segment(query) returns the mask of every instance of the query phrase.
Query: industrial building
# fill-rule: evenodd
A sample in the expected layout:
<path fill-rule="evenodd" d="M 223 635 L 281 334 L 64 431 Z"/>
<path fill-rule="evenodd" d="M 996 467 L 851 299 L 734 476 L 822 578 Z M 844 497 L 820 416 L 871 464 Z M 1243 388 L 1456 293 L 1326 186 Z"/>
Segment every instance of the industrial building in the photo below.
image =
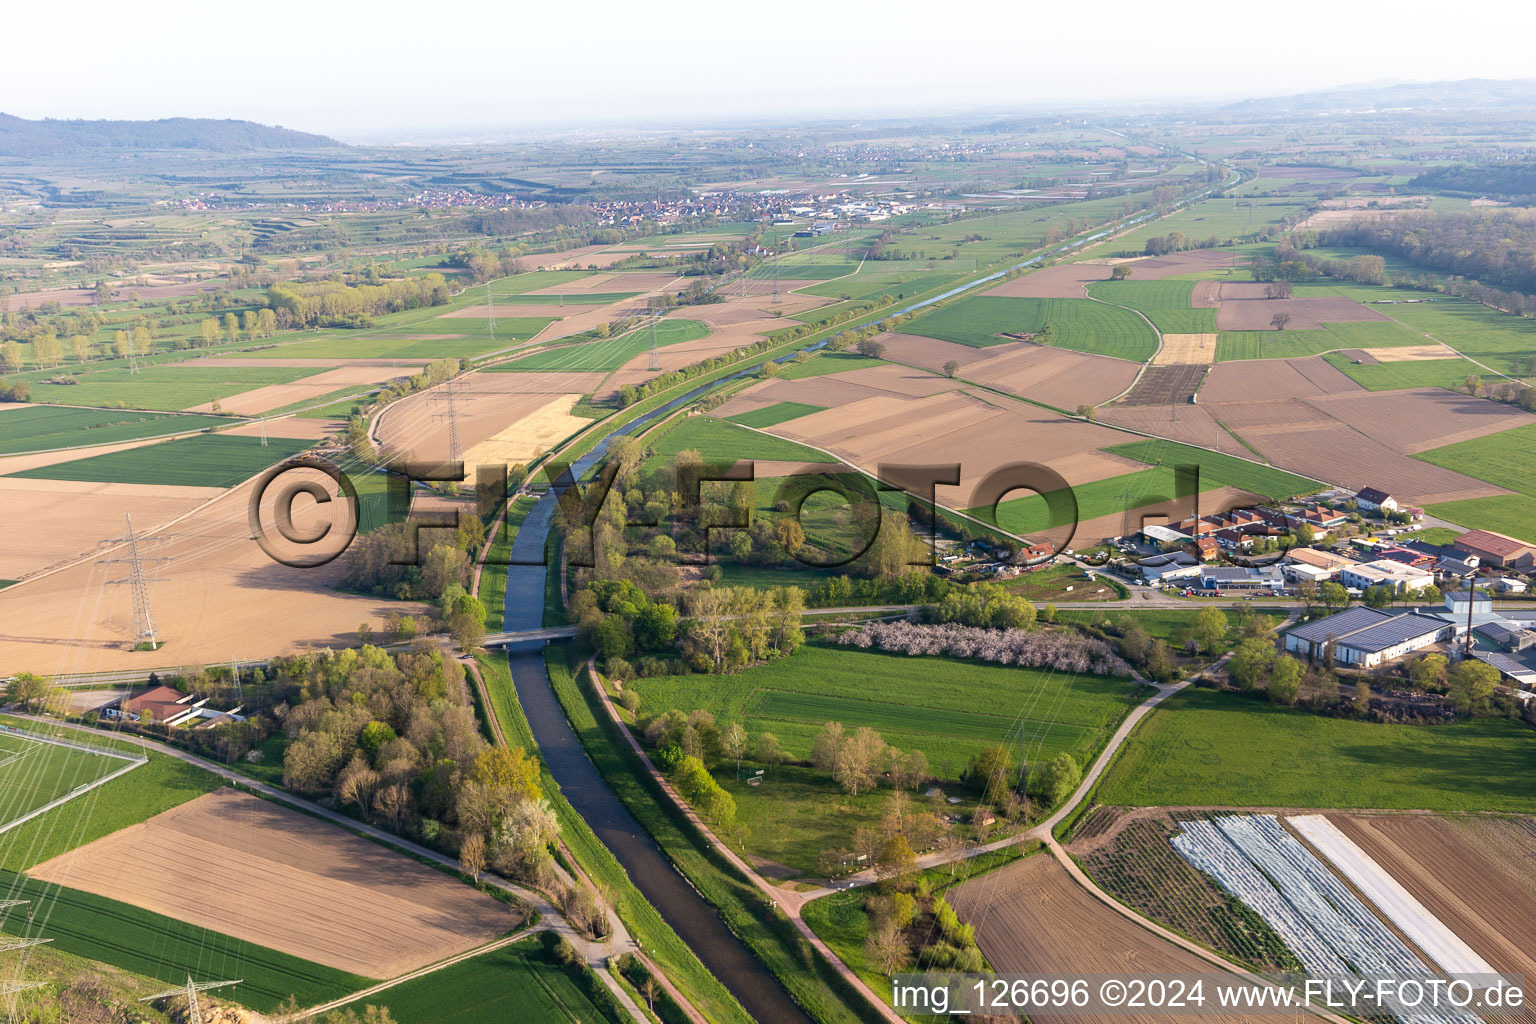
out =
<path fill-rule="evenodd" d="M 1365 607 L 1356 607 L 1340 613 L 1311 621 L 1293 628 L 1284 634 L 1285 651 L 1314 660 L 1323 657 L 1325 648 L 1332 645 L 1334 663 L 1361 668 L 1371 668 L 1453 636 L 1456 628 L 1444 618 L 1411 612 L 1381 611 Z"/>
<path fill-rule="evenodd" d="M 1386 585 L 1394 588 L 1402 584 L 1410 593 L 1434 584 L 1434 575 L 1430 571 L 1389 559 L 1379 559 L 1375 561 L 1345 567 L 1340 570 L 1339 579 L 1345 586 L 1363 590 L 1373 586 Z"/>

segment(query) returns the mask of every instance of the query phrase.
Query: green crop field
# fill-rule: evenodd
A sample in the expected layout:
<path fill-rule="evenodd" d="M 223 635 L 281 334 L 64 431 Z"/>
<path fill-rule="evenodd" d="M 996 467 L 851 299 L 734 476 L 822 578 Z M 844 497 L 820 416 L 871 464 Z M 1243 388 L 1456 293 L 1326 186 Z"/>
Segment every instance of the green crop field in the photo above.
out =
<path fill-rule="evenodd" d="M 9 871 L 0 871 L 0 883 L 12 899 L 28 900 L 38 912 L 32 924 L 23 908 L 0 916 L 0 932 L 49 939 L 55 948 L 179 986 L 190 973 L 201 979 L 242 979 L 241 984 L 220 990 L 218 994 L 260 1011 L 272 1011 L 291 996 L 297 996 L 300 1005 L 313 1005 L 368 986 L 369 980 L 100 896 L 35 880 Z"/>
<path fill-rule="evenodd" d="M 441 358 L 473 358 L 530 339 L 554 320 L 549 317 L 497 317 L 493 339 L 486 320 L 473 318 L 441 318 L 442 307 L 432 307 L 434 318 L 382 329 L 349 331 L 335 330 L 318 332 L 306 338 L 255 351 L 234 353 L 229 355 L 258 362 L 263 359 L 317 358 L 326 359 L 392 359 L 422 363 Z"/>
<path fill-rule="evenodd" d="M 1465 527 L 1486 529 L 1536 541 L 1536 461 L 1530 457 L 1536 442 L 1536 424 L 1529 424 L 1482 437 L 1418 453 L 1416 458 L 1502 486 L 1518 494 L 1465 500 L 1431 506 L 1429 510 L 1432 514 Z"/>
<path fill-rule="evenodd" d="M 397 1024 L 480 1024 L 487 1021 L 514 1021 L 530 1024 L 598 1024 L 607 1019 L 554 957 L 545 951 L 537 938 L 531 938 L 473 957 L 394 987 L 360 1002 L 388 1008 Z"/>
<path fill-rule="evenodd" d="M 724 420 L 700 416 L 681 418 L 648 443 L 655 459 L 670 460 L 683 450 L 697 450 L 706 461 L 730 461 L 738 459 L 821 463 L 829 461 L 831 457 L 792 441 L 753 431 Z"/>
<path fill-rule="evenodd" d="M 1231 485 L 1263 496 L 1278 497 L 1318 490 L 1322 485 L 1308 479 L 1227 456 L 1167 441 L 1145 441 L 1108 448 L 1111 452 L 1149 463 L 1148 469 L 1078 485 L 1072 489 L 1077 501 L 1077 523 L 1167 501 L 1175 496 L 1176 477 L 1173 467 L 1180 464 L 1199 465 L 1201 493 Z M 1045 497 L 1032 494 L 1004 501 L 997 507 L 997 525 L 1011 532 L 1028 535 L 1066 524 L 1065 519 L 1052 515 Z M 972 514 L 986 517 L 990 509 L 971 509 Z"/>
<path fill-rule="evenodd" d="M 773 732 L 795 759 L 808 759 L 813 738 L 827 721 L 840 721 L 849 729 L 866 726 L 876 729 L 893 746 L 924 751 L 936 776 L 956 780 L 970 758 L 989 744 L 1010 743 L 1038 762 L 1066 750 L 1086 765 L 1138 698 L 1140 685 L 1125 679 L 977 663 L 947 658 L 915 658 L 879 652 L 815 645 L 796 651 L 791 657 L 726 676 L 652 677 L 633 681 L 648 712 L 707 709 L 722 723 L 739 722 L 751 733 Z"/>
<path fill-rule="evenodd" d="M 1036 333 L 1049 323 L 1053 333 L 1052 346 L 1140 361 L 1151 358 L 1158 347 L 1153 329 L 1134 312 L 1087 299 L 1034 299 L 983 295 L 961 299 L 918 317 L 902 327 L 902 332 L 979 347 L 1008 344 L 1010 339 L 1000 336 L 1004 333 Z"/>
<path fill-rule="evenodd" d="M 1406 293 L 1412 295 L 1427 294 L 1435 300 L 1431 302 L 1376 305 L 1372 307 L 1433 340 L 1439 341 L 1501 372 L 1515 376 L 1536 376 L 1536 322 L 1529 318 L 1501 312 L 1471 301 L 1426 293 Z M 1383 289 L 1380 298 L 1395 298 L 1402 294 L 1396 290 Z"/>
<path fill-rule="evenodd" d="M 802 362 L 792 360 L 779 365 L 778 378 L 788 380 L 793 380 L 838 373 L 886 364 L 886 360 L 867 357 L 854 352 L 837 352 L 822 350 Z"/>
<path fill-rule="evenodd" d="M 777 260 L 760 264 L 747 273 L 747 278 L 757 280 L 773 280 L 776 276 L 781 280 L 808 280 L 827 281 L 853 273 L 859 264 L 855 261 L 840 260 L 832 256 L 819 256 L 808 253 L 803 260 L 797 260 L 793 257 L 782 257 Z"/>
<path fill-rule="evenodd" d="M 0 412 L 0 455 L 80 446 L 104 444 L 231 424 L 238 421 L 229 418 L 197 415 L 173 416 L 142 412 L 34 406 Z"/>
<path fill-rule="evenodd" d="M 284 459 L 313 445 L 313 441 L 271 437 L 264 448 L 259 438 L 221 434 L 201 434 L 189 437 L 32 469 L 10 475 L 23 478 L 128 483 L 153 483 L 176 486 L 232 487 Z"/>
<path fill-rule="evenodd" d="M 532 270 L 525 273 L 489 282 L 490 295 L 497 301 L 539 289 L 558 288 L 594 275 L 591 270 Z M 486 287 L 466 288 L 462 295 L 445 307 L 436 307 L 437 310 L 471 307 L 485 303 Z M 524 265 L 537 266 L 540 256 L 534 255 L 523 258 Z"/>
<path fill-rule="evenodd" d="M 1202 482 L 1208 479 L 1277 499 L 1313 492 L 1324 487 L 1321 483 L 1301 476 L 1227 455 L 1173 442 L 1158 440 L 1136 442 L 1108 447 L 1106 451 L 1152 465 L 1194 464 L 1200 467 Z"/>
<path fill-rule="evenodd" d="M 1132 280 L 1097 282 L 1087 286 L 1088 294 L 1095 299 L 1140 311 L 1148 317 L 1161 333 L 1216 333 L 1216 310 L 1212 308 L 1191 308 L 1191 297 L 1195 284 L 1191 281 L 1174 280 L 1137 281 Z"/>
<path fill-rule="evenodd" d="M 824 411 L 825 407 L 795 402 L 779 402 L 767 407 L 725 418 L 730 422 L 761 429 L 817 412 Z"/>
<path fill-rule="evenodd" d="M 1464 358 L 1421 360 L 1409 360 L 1371 364 L 1355 364 L 1343 353 L 1328 353 L 1323 358 L 1366 388 L 1372 391 L 1432 387 L 1456 389 L 1460 387 L 1468 375 L 1481 375 L 1484 371 Z"/>
<path fill-rule="evenodd" d="M 1216 361 L 1303 357 L 1340 349 L 1407 346 L 1429 344 L 1430 339 L 1403 324 L 1392 321 L 1358 321 L 1326 324 L 1322 329 L 1289 329 L 1282 331 L 1223 331 L 1218 334 Z"/>
<path fill-rule="evenodd" d="M 567 293 L 545 294 L 515 294 L 503 296 L 496 300 L 496 305 L 565 305 L 575 307 L 601 305 L 632 298 L 642 293 L 636 292 L 587 292 L 575 291 Z"/>
<path fill-rule="evenodd" d="M 126 759 L 49 742 L 24 732 L 0 731 L 0 827 L 5 825 L 62 797 L 79 787 L 88 785 L 133 763 Z M 81 737 L 84 743 L 89 745 L 90 737 Z"/>
<path fill-rule="evenodd" d="M 872 300 L 886 294 L 899 298 L 917 295 L 956 281 L 975 268 L 968 265 L 964 270 L 953 270 L 953 260 L 945 264 L 945 270 L 907 269 L 891 270 L 883 262 L 865 262 L 863 269 L 847 277 L 798 289 L 799 293 L 838 298 L 845 296 L 854 300 Z M 807 311 L 808 317 L 825 310 Z M 970 265 L 975 261 L 963 261 Z"/>
<path fill-rule="evenodd" d="M 1123 236 L 1106 241 L 1088 252 L 1102 255 L 1108 252 L 1142 252 L 1148 238 L 1182 231 L 1190 239 L 1203 239 L 1214 237 L 1221 241 L 1242 238 L 1264 232 L 1280 224 L 1288 217 L 1301 213 L 1308 203 L 1306 199 L 1264 198 L 1249 199 L 1213 198 L 1195 204 L 1168 217 L 1140 226 Z"/>
<path fill-rule="evenodd" d="M 289 383 L 320 372 L 317 367 L 271 367 L 254 363 L 248 367 L 209 367 L 158 365 L 143 368 L 136 374 L 125 368 L 82 370 L 74 374 L 77 384 L 32 383 L 33 402 L 91 406 L 121 406 L 129 408 L 174 411 L 218 400 L 268 385 Z"/>
<path fill-rule="evenodd" d="M 650 349 L 652 342 L 652 328 L 647 326 L 616 337 L 581 342 L 548 349 L 508 362 L 486 367 L 487 371 L 508 372 L 534 371 L 543 372 L 590 371 L 610 371 L 618 369 L 636 356 Z M 699 321 L 665 319 L 655 325 L 655 343 L 658 348 L 708 337 L 709 329 Z"/>
<path fill-rule="evenodd" d="M 1170 699 L 1153 712 L 1130 737 L 1097 791 L 1096 800 L 1109 805 L 1417 809 L 1441 811 L 1498 811 L 1527 814 L 1536 812 L 1536 785 L 1530 729 L 1508 719 L 1482 718 L 1425 726 L 1374 723 L 1324 717 L 1235 695 L 1192 690 Z"/>

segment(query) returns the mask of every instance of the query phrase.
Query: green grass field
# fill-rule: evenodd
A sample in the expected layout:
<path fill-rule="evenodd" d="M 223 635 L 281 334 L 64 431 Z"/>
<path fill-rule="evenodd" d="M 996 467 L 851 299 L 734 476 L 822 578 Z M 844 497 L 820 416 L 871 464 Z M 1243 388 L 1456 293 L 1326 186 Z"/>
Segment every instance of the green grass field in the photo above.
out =
<path fill-rule="evenodd" d="M 230 424 L 237 421 L 228 418 L 197 415 L 173 416 L 142 412 L 34 406 L 0 412 L 0 454 L 7 454 L 111 443 Z"/>
<path fill-rule="evenodd" d="M 990 744 L 1011 743 L 1017 752 L 1021 746 L 1032 760 L 1043 761 L 1065 750 L 1085 765 L 1136 700 L 1141 687 L 1129 680 L 969 662 L 946 658 L 922 658 L 836 647 L 807 646 L 789 658 L 727 676 L 687 676 L 638 679 L 629 684 L 641 694 L 644 711 L 710 709 L 721 723 L 740 722 L 750 733 L 773 732 L 796 759 L 808 758 L 813 738 L 827 721 L 841 721 L 847 728 L 872 727 L 897 748 L 923 750 L 936 776 L 956 780 L 971 756 Z"/>
<path fill-rule="evenodd" d="M 729 461 L 737 459 L 772 461 L 826 462 L 831 457 L 795 442 L 752 431 L 724 420 L 701 416 L 681 418 L 648 443 L 655 459 L 670 460 L 683 450 L 696 450 L 708 461 Z"/>
<path fill-rule="evenodd" d="M 1081 523 L 1168 500 L 1176 495 L 1176 478 L 1173 466 L 1192 463 L 1200 467 L 1200 489 L 1202 493 L 1229 485 L 1273 498 L 1314 491 L 1322 486 L 1315 481 L 1227 456 L 1168 441 L 1145 441 L 1111 447 L 1105 450 L 1148 463 L 1148 469 L 1078 485 L 1072 489 L 1077 499 L 1077 521 Z M 1066 524 L 1066 519 L 1053 515 L 1045 497 L 1031 494 L 1002 502 L 997 509 L 997 524 L 1008 531 L 1026 535 Z M 991 510 L 971 509 L 972 514 L 984 515 Z"/>
<path fill-rule="evenodd" d="M 192 407 L 269 385 L 289 383 L 320 372 L 322 367 L 272 367 L 253 363 L 248 367 L 208 367 L 157 365 L 143 368 L 136 375 L 126 368 L 82 370 L 75 374 L 76 385 L 33 383 L 31 389 L 33 402 L 89 406 L 123 406 L 128 408 L 173 411 Z"/>
<path fill-rule="evenodd" d="M 493 300 L 500 301 L 538 289 L 558 288 L 592 276 L 593 272 L 589 270 L 535 270 L 490 282 L 489 287 Z M 464 308 L 484 304 L 487 289 L 483 286 L 466 288 L 462 296 L 446 306 L 436 308 Z M 539 254 L 523 258 L 524 265 L 536 267 L 540 259 Z"/>
<path fill-rule="evenodd" d="M 779 364 L 780 369 L 777 376 L 781 379 L 792 380 L 820 376 L 876 366 L 885 364 L 888 360 L 871 358 L 850 351 L 836 352 L 822 350 L 803 362 L 791 361 Z"/>
<path fill-rule="evenodd" d="M 1426 303 L 1378 305 L 1372 307 L 1435 340 L 1440 341 L 1504 373 L 1516 376 L 1533 376 L 1532 358 L 1536 356 L 1536 322 L 1530 318 L 1504 313 L 1471 301 L 1435 295 L 1435 301 Z M 1382 293 L 1381 298 L 1394 298 L 1402 294 L 1393 290 Z"/>
<path fill-rule="evenodd" d="M 284 459 L 307 449 L 314 441 L 272 437 L 265 448 L 257 437 L 209 433 L 37 468 L 10 475 L 21 478 L 131 483 L 153 483 L 176 486 L 232 487 Z"/>
<path fill-rule="evenodd" d="M 1110 447 L 1106 451 L 1152 465 L 1194 464 L 1200 467 L 1202 483 L 1208 478 L 1229 485 L 1277 499 L 1308 493 L 1323 488 L 1319 482 L 1271 467 L 1260 465 L 1227 455 L 1173 442 L 1158 440 L 1136 442 Z"/>
<path fill-rule="evenodd" d="M 1324 358 L 1358 383 L 1372 391 L 1433 387 L 1457 389 L 1468 375 L 1481 375 L 1484 371 L 1464 358 L 1424 360 L 1410 360 L 1372 364 L 1355 364 L 1343 353 L 1327 353 Z"/>
<path fill-rule="evenodd" d="M 1237 239 L 1267 231 L 1281 224 L 1287 217 L 1300 213 L 1308 203 L 1306 199 L 1262 197 L 1250 199 L 1212 198 L 1195 204 L 1168 217 L 1140 226 L 1123 236 L 1106 241 L 1088 252 L 1099 255 L 1122 252 L 1142 252 L 1147 238 L 1181 232 L 1193 240 L 1215 237 L 1219 240 Z"/>
<path fill-rule="evenodd" d="M 1536 812 L 1536 773 L 1530 729 L 1505 719 L 1483 718 L 1422 727 L 1327 718 L 1234 695 L 1195 690 L 1173 697 L 1150 715 L 1129 739 L 1096 792 L 1098 802 L 1111 805 L 1417 809 L 1441 811 L 1498 811 L 1527 814 Z"/>
<path fill-rule="evenodd" d="M 566 305 L 575 309 L 581 307 L 607 304 L 635 297 L 640 292 L 588 292 L 575 291 L 567 293 L 519 294 L 505 295 L 496 300 L 496 305 Z"/>
<path fill-rule="evenodd" d="M 825 407 L 795 402 L 781 402 L 746 413 L 726 417 L 727 421 L 742 425 L 761 429 L 817 412 L 824 411 Z"/>
<path fill-rule="evenodd" d="M 652 346 L 652 328 L 647 326 L 626 334 L 606 339 L 587 341 L 548 349 L 508 362 L 486 367 L 487 371 L 508 372 L 535 371 L 614 371 Z M 660 347 L 708 337 L 709 329 L 699 321 L 685 320 L 663 320 L 655 326 L 655 344 Z"/>
<path fill-rule="evenodd" d="M 78 787 L 87 785 L 131 764 L 123 758 L 90 752 L 53 743 L 21 733 L 0 731 L 0 826 L 7 824 L 69 793 Z M 89 746 L 90 737 L 81 738 Z"/>
<path fill-rule="evenodd" d="M 1486 529 L 1536 541 L 1536 463 L 1530 456 L 1536 441 L 1536 424 L 1530 424 L 1482 437 L 1418 453 L 1414 457 L 1519 492 L 1511 495 L 1472 499 L 1429 506 L 1431 514 L 1466 527 Z"/>
<path fill-rule="evenodd" d="M 1403 346 L 1428 344 L 1430 340 L 1420 333 L 1402 324 L 1391 321 L 1358 321 L 1326 324 L 1322 329 L 1301 329 L 1246 331 L 1221 331 L 1218 337 L 1216 361 L 1303 357 L 1341 349 Z"/>
<path fill-rule="evenodd" d="M 1048 323 L 1053 330 L 1052 346 L 1140 361 L 1151 358 L 1157 348 L 1155 333 L 1135 312 L 1086 299 L 1034 299 L 983 295 L 960 299 L 918 317 L 901 328 L 903 332 L 978 347 L 1008 344 L 1010 339 L 1000 336 L 1004 333 L 1036 333 Z"/>
<path fill-rule="evenodd" d="M 953 268 L 953 262 L 944 265 L 947 269 L 939 270 L 908 269 L 905 265 L 899 270 L 886 269 L 883 262 L 866 262 L 862 270 L 848 277 L 799 289 L 799 293 L 838 298 L 845 296 L 853 300 L 871 300 L 886 294 L 899 299 L 930 291 L 960 279 L 967 272 L 973 271 L 974 267 L 967 267 L 962 271 Z M 823 310 L 813 310 L 805 314 L 815 319 L 818 313 L 825 315 Z"/>
<path fill-rule="evenodd" d="M 189 972 L 199 978 L 242 979 L 240 985 L 219 990 L 219 995 L 260 1011 L 272 1011 L 292 995 L 303 1005 L 313 1005 L 367 986 L 370 980 L 86 892 L 46 883 L 7 871 L 0 871 L 0 881 L 10 898 L 28 900 L 38 911 L 39 924 L 29 925 L 24 913 L 12 911 L 0 919 L 0 932 L 51 939 L 52 947 L 176 985 L 184 984 Z"/>
<path fill-rule="evenodd" d="M 1148 317 L 1161 333 L 1216 333 L 1216 310 L 1212 308 L 1192 309 L 1190 304 L 1195 282 L 1179 280 L 1136 281 L 1132 280 L 1098 282 L 1088 285 L 1087 292 L 1093 298 L 1140 311 Z"/>
<path fill-rule="evenodd" d="M 359 1003 L 387 1007 L 397 1024 L 479 1024 L 492 1020 L 516 1021 L 531 1024 L 596 1024 L 607 1019 L 570 977 L 563 966 L 544 950 L 538 938 L 530 938 L 472 958 L 392 988 Z"/>

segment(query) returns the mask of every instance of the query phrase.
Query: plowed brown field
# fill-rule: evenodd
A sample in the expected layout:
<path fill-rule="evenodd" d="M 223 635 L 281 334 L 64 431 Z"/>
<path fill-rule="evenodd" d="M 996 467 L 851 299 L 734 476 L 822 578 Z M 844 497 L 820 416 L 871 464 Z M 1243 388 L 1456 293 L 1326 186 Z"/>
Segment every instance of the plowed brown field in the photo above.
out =
<path fill-rule="evenodd" d="M 960 917 L 975 926 L 978 944 L 994 968 L 1001 974 L 1207 974 L 1216 968 L 1108 908 L 1084 891 L 1048 853 L 1041 853 L 964 883 L 949 898 Z M 1032 1014 L 1030 1020 L 1041 1021 L 1166 1023 L 1168 1016 L 1153 1013 L 1094 1016 L 1082 1014 Z M 1224 1021 L 1262 1021 L 1263 1017 L 1220 1016 L 1203 1018 Z"/>
<path fill-rule="evenodd" d="M 1130 386 L 1139 368 L 1136 364 L 1123 360 L 1024 343 L 983 350 L 936 340 L 900 334 L 884 335 L 887 358 L 939 372 L 950 359 L 960 363 L 960 377 L 1061 409 L 1074 409 L 1080 404 L 1098 404 L 1114 398 Z"/>
<path fill-rule="evenodd" d="M 523 919 L 513 908 L 465 884 L 331 824 L 227 788 L 199 798 L 41 864 L 29 873 L 34 877 L 120 900 L 138 907 L 341 970 L 385 980 L 471 948 L 515 928 Z"/>
<path fill-rule="evenodd" d="M 1113 268 L 1107 265 L 1087 263 L 1057 265 L 1028 273 L 988 290 L 986 294 L 997 296 L 1043 298 L 1087 298 L 1085 286 L 1090 283 L 1109 280 Z"/>
<path fill-rule="evenodd" d="M 1217 328 L 1222 331 L 1276 330 L 1271 319 L 1281 313 L 1290 317 L 1285 330 L 1317 329 L 1328 323 L 1348 322 L 1389 321 L 1388 317 L 1352 299 L 1344 297 L 1296 298 L 1288 299 L 1246 298 L 1231 299 L 1226 297 L 1228 290 L 1242 285 L 1223 285 L 1221 300 L 1217 315 Z"/>

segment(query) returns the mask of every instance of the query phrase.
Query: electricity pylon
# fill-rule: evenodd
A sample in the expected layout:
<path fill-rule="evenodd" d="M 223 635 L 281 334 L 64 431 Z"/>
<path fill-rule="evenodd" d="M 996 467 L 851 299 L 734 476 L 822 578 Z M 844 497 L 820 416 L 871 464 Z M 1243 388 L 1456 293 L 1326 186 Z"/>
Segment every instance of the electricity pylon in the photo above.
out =
<path fill-rule="evenodd" d="M 134 621 L 132 643 L 133 650 L 146 642 L 151 650 L 156 650 L 160 641 L 154 623 L 150 602 L 148 583 L 163 582 L 163 578 L 147 575 L 144 567 L 146 562 L 169 562 L 169 557 L 147 557 L 141 554 L 139 537 L 134 533 L 130 514 L 125 512 L 127 535 L 108 543 L 127 545 L 127 557 L 112 559 L 103 559 L 100 564 L 128 564 L 128 577 L 107 582 L 116 585 L 127 584 L 131 589 Z M 169 538 L 161 537 L 156 540 L 162 542 Z"/>
<path fill-rule="evenodd" d="M 489 335 L 490 341 L 495 341 L 495 325 L 494 307 L 489 280 L 485 284 L 487 307 L 487 318 Z"/>
<path fill-rule="evenodd" d="M 458 411 L 458 406 L 455 380 L 449 379 L 437 393 L 431 396 L 431 401 L 447 402 L 446 412 L 437 414 L 438 418 L 447 419 L 449 435 L 448 440 L 448 462 L 460 462 L 463 458 Z"/>
<path fill-rule="evenodd" d="M 240 984 L 242 980 L 231 980 L 201 983 L 194 983 L 189 973 L 185 986 L 143 997 L 138 1001 L 148 1003 L 184 994 L 188 1002 L 187 1017 L 188 1024 L 204 1024 L 197 995 L 200 992 Z"/>
<path fill-rule="evenodd" d="M 7 952 L 49 943 L 53 940 L 49 938 L 32 938 L 28 939 L 8 939 L 0 940 L 0 952 Z"/>
<path fill-rule="evenodd" d="M 258 420 L 259 433 L 260 437 L 260 447 L 267 447 L 269 443 L 264 420 Z"/>

